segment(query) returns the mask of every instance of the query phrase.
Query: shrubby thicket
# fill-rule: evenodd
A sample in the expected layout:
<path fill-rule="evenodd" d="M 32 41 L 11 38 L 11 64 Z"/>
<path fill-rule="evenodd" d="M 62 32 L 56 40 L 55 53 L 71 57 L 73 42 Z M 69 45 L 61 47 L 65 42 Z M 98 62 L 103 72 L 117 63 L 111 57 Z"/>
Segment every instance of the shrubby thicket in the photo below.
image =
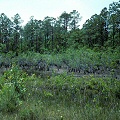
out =
<path fill-rule="evenodd" d="M 69 13 L 64 12 L 57 18 L 47 16 L 42 20 L 37 20 L 32 16 L 26 25 L 22 26 L 23 21 L 19 14 L 17 14 L 11 19 L 7 17 L 4 13 L 0 13 L 0 120 L 4 119 L 11 120 L 15 119 L 22 120 L 45 120 L 54 119 L 58 120 L 77 119 L 91 120 L 112 119 L 116 120 L 120 119 L 119 112 L 120 114 L 120 83 L 119 79 L 120 65 L 120 1 L 111 3 L 108 8 L 103 8 L 100 13 L 94 15 L 84 23 L 83 27 L 80 30 L 79 23 L 82 18 L 79 12 L 75 10 Z"/>

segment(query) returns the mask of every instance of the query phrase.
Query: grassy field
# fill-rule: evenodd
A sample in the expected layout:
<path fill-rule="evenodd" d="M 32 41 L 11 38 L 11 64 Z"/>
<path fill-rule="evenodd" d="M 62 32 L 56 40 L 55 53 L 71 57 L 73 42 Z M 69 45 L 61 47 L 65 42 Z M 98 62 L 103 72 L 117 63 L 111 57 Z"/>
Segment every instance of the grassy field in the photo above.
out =
<path fill-rule="evenodd" d="M 91 50 L 87 50 L 85 51 L 81 49 L 81 51 L 73 51 L 69 50 L 64 53 L 55 55 L 55 54 L 51 55 L 45 54 L 47 55 L 41 55 L 37 53 L 31 54 L 33 53 L 25 53 L 11 59 L 11 53 L 5 55 L 1 55 L 0 59 L 6 63 L 10 60 L 12 62 L 12 66 L 9 68 L 4 68 L 5 66 L 1 65 L 1 71 L 3 68 L 6 70 L 1 74 L 0 79 L 0 119 L 3 120 L 120 120 L 120 79 L 115 77 L 114 74 L 115 72 L 117 74 L 119 70 L 119 52 L 117 51 L 113 53 L 111 52 L 95 52 Z M 53 65 L 59 67 L 59 69 L 67 69 L 69 70 L 56 75 L 53 68 L 52 74 L 36 75 L 36 72 L 30 75 L 24 71 L 26 70 L 19 65 L 19 62 L 23 60 L 26 63 L 24 67 L 26 67 L 35 72 L 33 65 L 28 67 L 28 62 L 35 66 L 38 60 L 41 59 L 45 61 L 44 65 Z M 91 68 L 93 69 L 97 67 L 100 68 L 104 66 L 100 72 L 101 75 L 103 71 L 109 70 L 109 74 L 112 76 L 100 77 L 95 76 L 97 68 L 94 74 L 93 72 L 89 73 L 83 74 L 85 69 L 89 70 Z M 83 71 L 82 76 L 78 77 L 75 77 L 75 73 L 79 71 L 74 71 L 79 66 L 80 71 Z M 73 71 L 69 71 L 70 70 L 66 67 L 70 67 Z M 48 72 L 45 69 L 44 72 Z M 24 63 L 21 64 L 24 65 Z"/>
<path fill-rule="evenodd" d="M 24 80 L 26 81 L 21 80 L 17 83 L 16 84 L 18 84 L 19 88 L 19 92 L 15 90 L 15 91 L 11 89 L 13 86 L 14 90 L 17 87 L 14 82 L 13 82 L 16 78 L 20 79 L 21 77 L 21 72 L 16 74 L 16 72 L 14 78 L 12 75 L 14 74 L 14 70 L 7 73 L 3 76 L 1 78 L 6 81 L 6 74 L 8 78 L 9 77 L 7 82 L 3 83 L 2 84 L 0 96 L 1 95 L 0 103 L 1 109 L 0 119 L 3 120 L 11 120 L 15 119 L 19 120 L 64 120 L 62 119 L 69 120 L 80 120 L 78 119 L 85 120 L 104 120 L 102 119 L 116 120 L 120 119 L 120 115 L 119 117 L 120 111 L 120 84 L 119 80 L 115 79 L 107 78 L 101 79 L 103 78 L 95 78 L 92 76 L 86 76 L 81 78 L 77 78 L 63 74 L 57 76 L 49 77 L 48 75 L 48 79 L 39 78 L 34 75 L 30 76 L 26 76 L 28 75 L 23 73 L 22 78 L 26 79 Z M 6 84 L 11 84 L 9 83 L 13 84 L 8 86 L 9 89 L 7 89 Z M 22 94 L 20 91 L 23 91 Z"/>

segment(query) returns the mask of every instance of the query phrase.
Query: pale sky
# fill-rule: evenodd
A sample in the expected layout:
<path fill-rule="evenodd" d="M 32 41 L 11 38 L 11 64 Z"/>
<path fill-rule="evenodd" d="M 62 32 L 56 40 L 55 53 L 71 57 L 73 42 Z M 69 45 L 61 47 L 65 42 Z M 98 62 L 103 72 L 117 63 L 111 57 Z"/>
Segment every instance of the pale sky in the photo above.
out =
<path fill-rule="evenodd" d="M 114 2 L 118 2 L 120 0 L 0 0 L 0 14 L 3 13 L 4 13 L 10 18 L 14 16 L 14 15 L 18 13 L 24 21 L 23 25 L 24 24 L 26 24 L 28 20 L 29 21 L 31 16 L 34 16 L 34 19 L 41 20 L 43 20 L 45 16 L 53 17 L 57 18 L 58 17 L 65 11 L 68 13 L 74 11 L 72 10 L 77 10 L 80 14 L 82 17 L 82 21 L 81 19 L 80 25 L 82 26 L 83 23 L 93 15 L 95 14 L 99 14 L 101 10 L 105 7 L 107 7 L 108 9 L 109 4 Z"/>

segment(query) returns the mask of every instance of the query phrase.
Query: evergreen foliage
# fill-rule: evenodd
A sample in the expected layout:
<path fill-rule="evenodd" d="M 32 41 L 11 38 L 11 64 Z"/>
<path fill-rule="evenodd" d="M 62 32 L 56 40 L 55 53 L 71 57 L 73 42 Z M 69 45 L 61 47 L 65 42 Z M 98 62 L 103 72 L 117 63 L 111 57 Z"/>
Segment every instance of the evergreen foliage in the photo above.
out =
<path fill-rule="evenodd" d="M 77 12 L 79 11 L 74 10 L 68 14 L 65 10 L 57 19 L 49 16 L 45 17 L 43 21 L 41 20 L 35 20 L 33 16 L 31 17 L 29 22 L 23 27 L 21 25 L 22 21 L 20 16 L 21 15 L 17 14 L 10 20 L 3 12 L 0 16 L 0 44 L 5 44 L 6 47 L 1 51 L 7 52 L 11 51 L 11 50 L 15 52 L 22 51 L 33 51 L 41 53 L 50 52 L 59 52 L 63 51 L 72 46 L 76 48 L 82 45 L 82 46 L 95 47 L 97 46 L 101 48 L 102 47 L 106 47 L 111 46 L 112 48 L 119 47 L 120 45 L 120 1 L 118 2 L 114 2 L 110 4 L 108 10 L 106 7 L 102 9 L 100 14 L 98 15 L 96 14 L 86 21 L 81 29 L 79 29 L 79 27 L 78 23 L 80 22 L 81 18 L 80 13 Z"/>
<path fill-rule="evenodd" d="M 82 17 L 78 11 L 74 10 L 69 13 L 65 11 L 57 18 L 47 16 L 42 20 L 36 20 L 32 15 L 26 25 L 22 26 L 22 19 L 18 13 L 10 20 L 3 12 L 0 16 L 0 120 L 5 120 L 53 120 L 120 120 L 120 1 L 118 2 L 114 2 L 110 4 L 108 10 L 106 7 L 101 10 L 100 14 L 91 15 L 91 18 L 86 21 L 81 29 L 79 27 L 79 23 Z"/>

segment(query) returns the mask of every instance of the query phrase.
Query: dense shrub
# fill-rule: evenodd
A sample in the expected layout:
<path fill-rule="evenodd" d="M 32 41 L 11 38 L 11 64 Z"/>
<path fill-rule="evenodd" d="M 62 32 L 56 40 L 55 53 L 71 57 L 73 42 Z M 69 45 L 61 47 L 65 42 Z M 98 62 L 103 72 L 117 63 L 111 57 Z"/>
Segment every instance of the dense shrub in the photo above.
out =
<path fill-rule="evenodd" d="M 13 65 L 12 68 L 6 71 L 2 77 L 1 75 L 0 82 L 0 110 L 4 111 L 8 111 L 11 112 L 15 110 L 17 110 L 17 108 L 18 108 L 21 103 L 22 105 L 22 100 L 26 99 L 25 98 L 25 96 L 26 88 L 24 83 L 25 83 L 27 76 L 27 74 L 22 72 L 16 65 Z"/>
<path fill-rule="evenodd" d="M 84 103 L 86 104 L 87 102 L 90 103 L 102 105 L 104 106 L 109 105 L 106 103 L 111 103 L 120 99 L 119 96 L 120 88 L 120 84 L 118 80 L 117 79 L 107 78 L 97 78 L 93 76 L 84 76 L 80 78 L 76 78 L 70 75 L 62 74 L 51 78 L 44 82 L 40 85 L 42 89 L 42 95 L 43 97 L 43 92 L 46 98 L 51 98 L 68 101 L 74 101 L 74 102 L 83 104 Z"/>

